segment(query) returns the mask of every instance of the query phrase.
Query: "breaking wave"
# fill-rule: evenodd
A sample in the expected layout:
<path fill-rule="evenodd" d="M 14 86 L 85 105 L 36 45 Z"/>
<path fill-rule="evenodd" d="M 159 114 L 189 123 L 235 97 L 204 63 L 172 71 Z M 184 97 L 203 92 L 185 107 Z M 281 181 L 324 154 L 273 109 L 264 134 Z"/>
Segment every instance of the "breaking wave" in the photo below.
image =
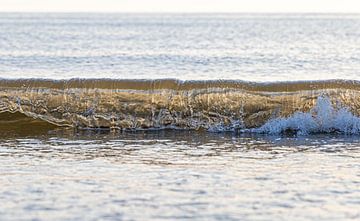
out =
<path fill-rule="evenodd" d="M 334 108 L 331 103 L 330 98 L 325 96 L 318 97 L 316 106 L 312 108 L 309 112 L 296 112 L 289 117 L 281 117 L 269 120 L 269 121 L 259 128 L 251 129 L 252 132 L 273 134 L 277 134 L 289 132 L 295 132 L 301 135 L 313 133 L 333 133 L 356 134 L 360 134 L 360 118 L 354 115 L 350 112 L 348 108 L 344 107 Z"/>
<path fill-rule="evenodd" d="M 292 132 L 300 134 L 317 133 L 330 133 L 334 132 L 352 134 L 360 134 L 360 82 L 356 81 L 337 80 L 263 83 L 239 81 L 181 81 L 172 79 L 152 80 L 79 79 L 61 80 L 37 79 L 0 79 L 0 113 L 20 113 L 30 118 L 46 122 L 59 126 L 96 129 L 103 128 L 122 130 L 144 130 L 169 128 L 178 129 L 185 129 L 206 130 L 214 132 L 225 131 L 231 131 L 274 134 Z"/>

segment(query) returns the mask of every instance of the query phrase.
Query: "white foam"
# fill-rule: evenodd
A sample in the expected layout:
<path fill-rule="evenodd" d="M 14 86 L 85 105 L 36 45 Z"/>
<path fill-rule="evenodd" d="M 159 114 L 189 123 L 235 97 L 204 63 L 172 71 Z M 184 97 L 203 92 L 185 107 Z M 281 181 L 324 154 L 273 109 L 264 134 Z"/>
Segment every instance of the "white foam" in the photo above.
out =
<path fill-rule="evenodd" d="M 272 119 L 259 128 L 248 130 L 251 132 L 260 133 L 275 134 L 279 134 L 288 131 L 292 131 L 298 134 L 323 133 L 330 133 L 335 132 L 347 134 L 360 134 L 360 118 L 354 115 L 350 112 L 348 108 L 344 107 L 334 108 L 330 101 L 329 97 L 325 96 L 318 97 L 316 106 L 308 112 L 295 112 L 292 116 L 284 118 L 280 118 Z"/>

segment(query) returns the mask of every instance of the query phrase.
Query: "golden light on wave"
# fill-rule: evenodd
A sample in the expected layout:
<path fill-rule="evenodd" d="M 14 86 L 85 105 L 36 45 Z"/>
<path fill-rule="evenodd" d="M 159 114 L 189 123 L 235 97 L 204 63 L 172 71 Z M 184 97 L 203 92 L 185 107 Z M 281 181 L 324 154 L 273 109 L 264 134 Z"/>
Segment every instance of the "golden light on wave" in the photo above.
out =
<path fill-rule="evenodd" d="M 359 92 L 360 84 L 352 81 L 326 81 L 304 82 L 255 83 L 239 81 L 179 81 L 170 79 L 149 81 L 99 79 L 95 80 L 84 80 L 78 79 L 57 81 L 36 79 L 21 79 L 19 80 L 0 80 L 1 112 L 18 112 L 32 118 L 48 122 L 55 125 L 81 128 L 142 129 L 161 129 L 168 128 L 183 129 L 210 130 L 217 127 L 221 127 L 225 130 L 237 130 L 247 128 L 260 127 L 270 119 L 289 116 L 297 112 L 308 112 L 315 104 L 317 98 L 325 93 L 330 97 L 335 106 L 337 102 L 348 107 L 354 114 L 359 115 Z"/>

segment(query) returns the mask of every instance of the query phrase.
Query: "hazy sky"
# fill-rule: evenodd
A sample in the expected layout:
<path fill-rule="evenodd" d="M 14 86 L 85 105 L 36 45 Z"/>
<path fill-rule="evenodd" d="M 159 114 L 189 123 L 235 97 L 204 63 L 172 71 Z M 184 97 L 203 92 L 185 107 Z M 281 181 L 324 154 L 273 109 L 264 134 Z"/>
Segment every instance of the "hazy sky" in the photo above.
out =
<path fill-rule="evenodd" d="M 88 11 L 107 12 L 351 12 L 360 13 L 360 0 L 0 0 L 0 11 L 79 11 L 84 12 Z"/>

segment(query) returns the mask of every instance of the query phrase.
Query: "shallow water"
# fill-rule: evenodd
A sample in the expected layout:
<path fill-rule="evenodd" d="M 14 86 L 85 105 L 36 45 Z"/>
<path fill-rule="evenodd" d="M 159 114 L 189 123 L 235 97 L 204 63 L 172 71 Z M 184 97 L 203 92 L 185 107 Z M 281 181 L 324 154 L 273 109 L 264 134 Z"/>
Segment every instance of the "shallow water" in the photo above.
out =
<path fill-rule="evenodd" d="M 349 136 L 323 135 L 300 137 L 258 136 L 244 134 L 222 133 L 218 134 L 186 131 L 166 131 L 129 133 L 60 131 L 47 134 L 34 134 L 28 137 L 17 135 L 13 138 L 2 138 L 0 148 L 0 181 L 1 185 L 0 198 L 1 203 L 0 212 L 1 220 L 171 220 L 178 219 L 213 220 L 358 220 L 360 216 L 359 208 L 360 204 L 360 160 L 359 137 Z"/>
<path fill-rule="evenodd" d="M 37 14 L 0 13 L 0 113 L 0 220 L 255 220 L 360 220 L 360 74 L 360 15 L 340 14 L 132 14 Z"/>

